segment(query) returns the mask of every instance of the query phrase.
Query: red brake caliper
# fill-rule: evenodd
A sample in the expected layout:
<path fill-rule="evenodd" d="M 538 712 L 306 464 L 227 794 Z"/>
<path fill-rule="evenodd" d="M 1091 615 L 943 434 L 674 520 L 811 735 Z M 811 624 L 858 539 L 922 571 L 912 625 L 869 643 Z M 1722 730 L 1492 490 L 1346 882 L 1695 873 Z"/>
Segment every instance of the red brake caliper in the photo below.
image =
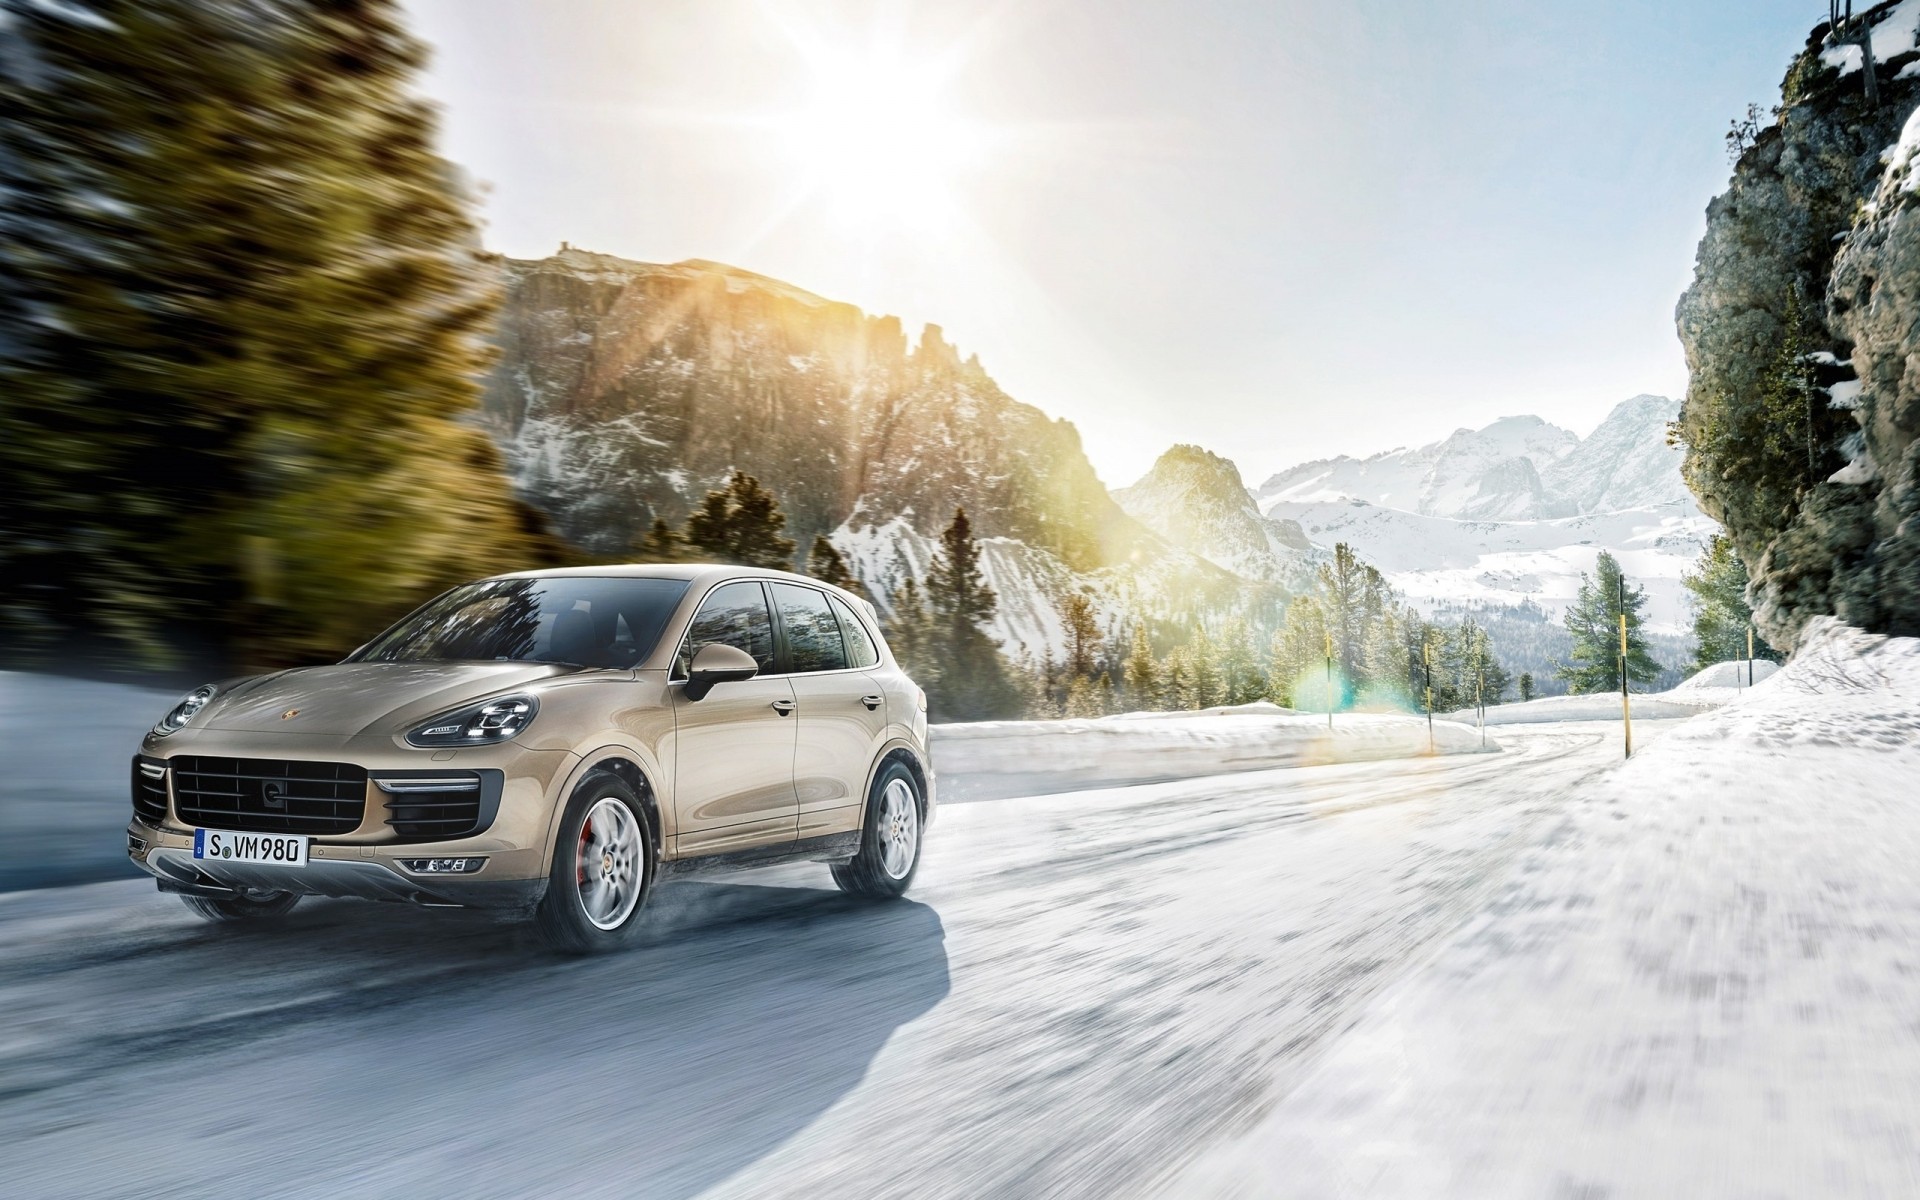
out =
<path fill-rule="evenodd" d="M 577 884 L 584 886 L 586 879 L 586 854 L 589 843 L 590 825 L 590 820 L 583 823 L 580 835 L 579 849 L 576 856 L 577 870 Z"/>

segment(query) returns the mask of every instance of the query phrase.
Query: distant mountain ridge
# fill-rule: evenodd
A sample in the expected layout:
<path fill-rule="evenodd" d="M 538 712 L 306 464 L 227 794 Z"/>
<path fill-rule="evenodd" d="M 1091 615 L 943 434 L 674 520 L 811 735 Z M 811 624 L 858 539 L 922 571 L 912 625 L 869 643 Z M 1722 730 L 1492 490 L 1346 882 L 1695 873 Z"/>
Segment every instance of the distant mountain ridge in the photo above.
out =
<path fill-rule="evenodd" d="M 1697 509 L 1680 473 L 1682 452 L 1666 443 L 1667 424 L 1679 413 L 1677 401 L 1643 394 L 1620 403 L 1585 440 L 1534 417 L 1506 417 L 1480 430 L 1462 430 L 1435 444 L 1358 459 L 1345 456 L 1305 463 L 1272 476 L 1257 493 L 1266 518 L 1296 521 L 1316 543 L 1345 542 L 1385 572 L 1394 585 L 1426 611 L 1510 610 L 1537 604 L 1557 619 L 1601 550 L 1611 551 L 1650 599 L 1649 616 L 1655 631 L 1678 637 L 1686 631 L 1690 612 L 1681 579 L 1717 527 Z"/>
<path fill-rule="evenodd" d="M 1505 417 L 1478 430 L 1460 429 L 1445 439 L 1414 449 L 1397 449 L 1361 459 L 1343 456 L 1303 463 L 1270 476 L 1255 492 L 1261 506 L 1355 500 L 1429 516 L 1468 520 L 1544 520 L 1691 501 L 1678 469 L 1683 452 L 1665 444 L 1666 425 L 1678 415 L 1679 403 L 1664 397 L 1643 395 L 1621 402 L 1586 440 L 1534 416 Z"/>

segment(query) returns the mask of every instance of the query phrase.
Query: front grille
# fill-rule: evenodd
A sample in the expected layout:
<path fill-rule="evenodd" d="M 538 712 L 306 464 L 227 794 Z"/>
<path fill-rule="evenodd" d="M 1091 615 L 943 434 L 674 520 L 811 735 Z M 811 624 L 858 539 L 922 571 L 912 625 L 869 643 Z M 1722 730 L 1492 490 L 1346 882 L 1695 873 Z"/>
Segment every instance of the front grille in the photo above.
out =
<path fill-rule="evenodd" d="M 333 835 L 349 833 L 359 828 L 365 811 L 366 770 L 353 764 L 180 755 L 170 760 L 174 778 L 175 807 L 182 820 L 194 826 L 235 831 Z"/>
<path fill-rule="evenodd" d="M 164 766 L 159 760 L 147 759 L 136 756 L 132 763 L 131 787 L 133 811 L 138 818 L 150 826 L 157 826 L 165 819 L 168 809 L 167 786 Z M 156 775 L 147 772 L 158 771 Z"/>
<path fill-rule="evenodd" d="M 497 807 L 499 771 L 471 772 L 385 772 L 375 777 L 374 784 L 386 794 L 385 804 L 390 814 L 386 822 L 402 840 L 434 840 L 461 837 L 475 832 L 482 826 L 483 814 L 490 823 L 489 807 Z"/>

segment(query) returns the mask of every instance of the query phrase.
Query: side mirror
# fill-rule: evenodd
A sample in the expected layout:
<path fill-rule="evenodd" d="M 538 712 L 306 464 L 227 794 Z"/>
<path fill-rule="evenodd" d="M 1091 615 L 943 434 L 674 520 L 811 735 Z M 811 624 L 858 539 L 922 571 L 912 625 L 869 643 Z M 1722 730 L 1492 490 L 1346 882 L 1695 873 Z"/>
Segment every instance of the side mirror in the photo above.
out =
<path fill-rule="evenodd" d="M 684 687 L 684 696 L 690 701 L 701 701 L 718 683 L 737 682 L 753 678 L 758 672 L 758 664 L 752 656 L 736 647 L 721 643 L 709 643 L 696 652 L 690 664 L 689 678 Z"/>

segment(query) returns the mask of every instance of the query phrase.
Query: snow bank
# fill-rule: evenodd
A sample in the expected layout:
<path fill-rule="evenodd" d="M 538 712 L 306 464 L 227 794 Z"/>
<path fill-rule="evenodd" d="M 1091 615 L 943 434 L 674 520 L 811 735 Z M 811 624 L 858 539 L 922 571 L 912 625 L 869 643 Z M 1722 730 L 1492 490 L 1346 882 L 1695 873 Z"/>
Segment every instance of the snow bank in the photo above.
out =
<path fill-rule="evenodd" d="M 1748 689 L 1735 683 L 1735 667 L 1741 680 L 1745 679 L 1746 663 L 1716 663 L 1666 692 L 1631 695 L 1631 712 L 1635 719 L 1687 718 L 1745 697 Z M 1621 713 L 1620 697 L 1615 692 L 1545 698 L 1487 707 L 1485 714 L 1486 724 L 1494 725 L 1568 721 L 1619 720 Z M 1779 670 L 1778 664 L 1757 660 L 1752 666 L 1757 691 Z M 1445 715 L 1448 720 L 1473 723 L 1477 716 L 1471 708 Z"/>
<path fill-rule="evenodd" d="M 1126 785 L 1197 776 L 1334 762 L 1476 752 L 1483 748 L 1480 732 L 1442 719 L 1432 723 L 1432 748 L 1426 719 L 1400 714 L 1337 713 L 1331 734 L 1325 714 L 1300 713 L 1265 703 L 1181 713 L 1132 713 L 1094 719 L 990 722 L 937 725 L 930 732 L 941 797 L 948 800 L 982 799 Z M 1488 739 L 1487 750 L 1498 750 L 1498 744 Z"/>
<path fill-rule="evenodd" d="M 1920 1193 L 1920 1023 L 1920 640 L 1880 638 L 1823 620 L 1769 687 L 1678 727 L 1574 797 L 1495 898 L 1429 965 L 1382 994 L 1305 1080 L 1243 1139 L 1202 1161 L 1170 1194 L 1420 1196 L 1888 1196 Z"/>

